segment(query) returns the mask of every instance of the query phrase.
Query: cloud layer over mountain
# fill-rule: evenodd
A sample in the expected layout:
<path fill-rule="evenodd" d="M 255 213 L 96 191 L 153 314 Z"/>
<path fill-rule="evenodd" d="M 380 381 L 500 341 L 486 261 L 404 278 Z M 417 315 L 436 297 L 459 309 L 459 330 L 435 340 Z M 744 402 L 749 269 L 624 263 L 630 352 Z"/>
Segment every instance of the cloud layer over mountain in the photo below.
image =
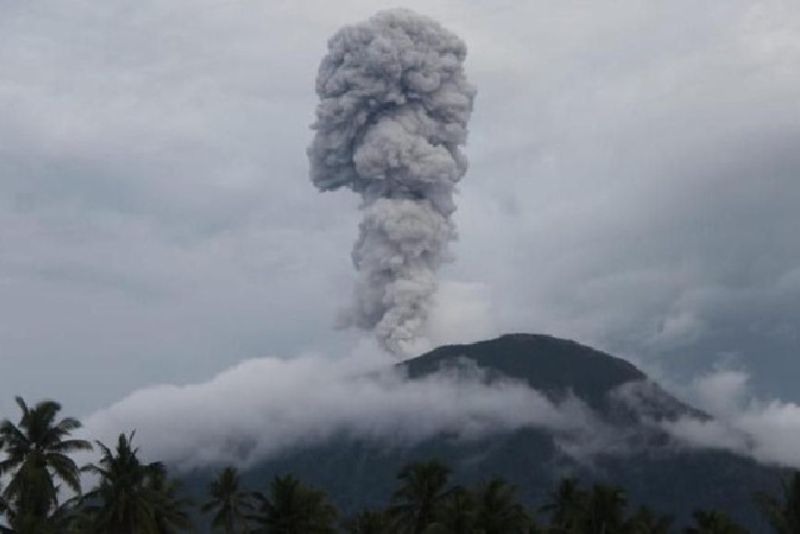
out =
<path fill-rule="evenodd" d="M 185 386 L 161 385 L 140 390 L 85 419 L 84 435 L 112 444 L 119 433 L 135 430 L 144 455 L 181 468 L 230 463 L 246 466 L 304 446 L 322 445 L 333 437 L 347 437 L 378 444 L 388 449 L 405 446 L 442 434 L 466 440 L 525 427 L 546 429 L 571 441 L 589 441 L 595 426 L 594 418 L 583 404 L 571 397 L 556 405 L 523 383 L 507 380 L 484 383 L 482 371 L 467 362 L 449 367 L 431 376 L 411 381 L 388 363 L 377 347 L 363 348 L 356 354 L 339 360 L 316 354 L 287 359 L 267 358 L 247 360 L 203 383 Z M 582 448 L 564 449 L 578 455 Z"/>
<path fill-rule="evenodd" d="M 663 426 L 676 438 L 687 445 L 702 448 L 720 448 L 751 456 L 762 462 L 800 468 L 800 404 L 774 399 L 764 399 L 754 394 L 749 386 L 749 375 L 741 370 L 720 369 L 695 380 L 693 387 L 700 405 L 713 416 L 713 420 L 701 420 L 689 417 L 683 418 Z"/>

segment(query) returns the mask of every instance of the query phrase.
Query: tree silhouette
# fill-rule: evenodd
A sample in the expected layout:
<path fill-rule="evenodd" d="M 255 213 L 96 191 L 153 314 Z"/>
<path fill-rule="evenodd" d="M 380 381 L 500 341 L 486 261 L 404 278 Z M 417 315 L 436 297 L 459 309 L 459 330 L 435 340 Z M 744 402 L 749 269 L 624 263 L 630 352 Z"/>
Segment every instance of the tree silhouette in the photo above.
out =
<path fill-rule="evenodd" d="M 391 521 L 387 514 L 381 511 L 371 510 L 364 510 L 354 515 L 343 522 L 343 528 L 346 533 L 351 534 L 387 534 L 393 531 L 391 525 Z"/>
<path fill-rule="evenodd" d="M 187 510 L 192 504 L 189 500 L 178 495 L 180 485 L 178 481 L 168 478 L 166 469 L 160 462 L 151 464 L 146 482 L 146 489 L 151 498 L 156 530 L 159 534 L 170 534 L 177 531 L 190 529 L 192 525 Z"/>
<path fill-rule="evenodd" d="M 758 494 L 756 498 L 762 512 L 777 534 L 795 534 L 800 532 L 800 472 L 794 472 L 790 478 L 783 482 L 782 493 L 780 498 L 765 494 Z"/>
<path fill-rule="evenodd" d="M 212 526 L 216 529 L 221 529 L 227 534 L 244 533 L 248 532 L 248 523 L 247 516 L 253 513 L 252 494 L 242 489 L 239 475 L 237 469 L 233 467 L 226 467 L 221 471 L 216 479 L 212 481 L 209 487 L 209 493 L 210 499 L 200 508 L 204 512 L 215 512 L 212 521 Z"/>
<path fill-rule="evenodd" d="M 476 526 L 476 506 L 475 499 L 471 492 L 464 487 L 458 486 L 451 490 L 447 496 L 441 501 L 436 518 L 437 532 L 451 534 L 462 533 L 466 534 L 475 532 Z"/>
<path fill-rule="evenodd" d="M 626 524 L 625 531 L 630 534 L 668 534 L 674 519 L 669 516 L 662 516 L 658 515 L 649 508 L 642 506 L 629 518 Z"/>
<path fill-rule="evenodd" d="M 390 515 L 411 534 L 421 534 L 428 526 L 434 522 L 440 505 L 448 495 L 447 487 L 450 469 L 436 460 L 426 462 L 414 463 L 405 466 L 396 477 L 402 483 L 392 496 L 393 505 L 389 509 Z"/>
<path fill-rule="evenodd" d="M 7 419 L 0 422 L 0 446 L 7 455 L 0 463 L 0 476 L 6 476 L 10 479 L 3 493 L 3 506 L 12 528 L 19 532 L 46 532 L 53 528 L 50 521 L 58 507 L 58 480 L 64 483 L 78 495 L 81 491 L 78 465 L 68 456 L 73 452 L 92 449 L 88 441 L 67 438 L 82 425 L 71 416 L 56 420 L 62 405 L 50 400 L 41 401 L 30 409 L 21 397 L 16 397 L 16 401 L 22 412 L 20 420 L 16 425 Z"/>
<path fill-rule="evenodd" d="M 584 531 L 591 534 L 608 534 L 621 532 L 624 527 L 625 519 L 626 498 L 622 489 L 617 487 L 597 484 L 593 488 L 588 498 L 584 518 Z"/>
<path fill-rule="evenodd" d="M 508 484 L 500 478 L 494 478 L 484 484 L 480 485 L 476 492 L 476 525 L 479 531 L 485 534 L 523 534 L 528 532 L 532 522 L 524 507 L 516 499 L 516 488 Z"/>
<path fill-rule="evenodd" d="M 175 484 L 168 479 L 163 465 L 157 462 L 142 464 L 138 457 L 138 449 L 132 447 L 133 432 L 129 436 L 120 433 L 114 452 L 100 442 L 96 442 L 103 453 L 99 465 L 89 465 L 86 470 L 99 476 L 99 485 L 86 494 L 84 511 L 88 517 L 92 532 L 111 532 L 121 534 L 165 534 L 190 528 L 190 524 L 185 510 L 187 502 L 177 498 Z"/>
<path fill-rule="evenodd" d="M 583 521 L 586 511 L 588 496 L 586 492 L 580 488 L 576 478 L 564 478 L 559 484 L 555 491 L 551 492 L 547 503 L 541 507 L 541 511 L 549 515 L 552 533 L 571 533 L 577 531 Z"/>
<path fill-rule="evenodd" d="M 275 477 L 270 486 L 269 494 L 254 493 L 255 498 L 260 502 L 259 512 L 251 517 L 261 526 L 254 532 L 269 534 L 326 534 L 335 532 L 334 526 L 337 516 L 337 511 L 329 501 L 323 492 L 305 486 L 290 475 Z"/>
<path fill-rule="evenodd" d="M 747 534 L 747 531 L 735 523 L 724 513 L 717 511 L 696 510 L 693 514 L 694 524 L 685 530 L 686 534 Z"/>

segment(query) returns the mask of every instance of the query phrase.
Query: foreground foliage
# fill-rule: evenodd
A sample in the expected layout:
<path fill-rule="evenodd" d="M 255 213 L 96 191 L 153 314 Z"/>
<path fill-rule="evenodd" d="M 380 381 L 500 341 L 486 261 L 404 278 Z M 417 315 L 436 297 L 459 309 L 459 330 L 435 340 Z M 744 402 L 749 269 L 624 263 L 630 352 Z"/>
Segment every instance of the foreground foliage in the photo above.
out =
<path fill-rule="evenodd" d="M 177 483 L 168 479 L 166 468 L 158 462 L 143 464 L 138 457 L 138 449 L 132 447 L 133 432 L 128 436 L 123 434 L 119 436 L 115 451 L 97 441 L 103 455 L 98 465 L 87 465 L 85 470 L 96 475 L 99 480 L 98 486 L 85 495 L 81 509 L 85 530 L 93 532 L 112 532 L 123 534 L 146 533 L 167 533 L 189 528 L 191 524 L 187 513 L 188 501 L 177 496 Z"/>
<path fill-rule="evenodd" d="M 70 434 L 82 426 L 76 419 L 68 417 L 57 420 L 61 405 L 53 401 L 43 401 L 30 408 L 21 397 L 16 397 L 16 402 L 22 412 L 18 425 L 6 419 L 0 425 L 0 446 L 6 454 L 0 465 L 0 476 L 7 476 L 9 481 L 3 492 L 0 507 L 4 512 L 9 525 L 15 532 L 48 533 L 65 524 L 67 514 L 59 504 L 58 495 L 59 491 L 58 482 L 65 483 L 73 492 L 80 493 L 80 479 L 78 467 L 69 455 L 77 451 L 91 449 L 91 444 L 83 440 L 69 439 Z"/>
<path fill-rule="evenodd" d="M 253 511 L 252 494 L 243 489 L 238 471 L 233 467 L 226 467 L 221 471 L 216 479 L 209 486 L 209 500 L 201 506 L 201 511 L 205 513 L 214 512 L 211 523 L 214 529 L 221 530 L 226 534 L 233 534 L 246 531 L 250 515 Z"/>
<path fill-rule="evenodd" d="M 79 467 L 72 455 L 93 449 L 89 442 L 71 437 L 82 425 L 72 417 L 57 418 L 62 406 L 52 401 L 42 401 L 31 408 L 19 397 L 16 401 L 22 413 L 17 424 L 5 419 L 0 425 L 0 520 L 0 533 L 33 534 L 166 534 L 199 530 L 190 518 L 205 520 L 213 531 L 228 534 L 332 534 L 338 532 L 353 534 L 668 534 L 741 534 L 747 531 L 717 510 L 695 510 L 691 525 L 676 530 L 672 518 L 642 506 L 631 512 L 623 488 L 599 484 L 584 488 L 576 479 L 564 478 L 541 505 L 519 502 L 516 488 L 496 476 L 471 487 L 450 484 L 451 468 L 436 460 L 409 464 L 398 473 L 396 490 L 385 508 L 364 510 L 343 519 L 327 495 L 290 475 L 278 476 L 262 486 L 265 492 L 247 490 L 234 466 L 224 468 L 208 487 L 207 498 L 193 514 L 194 503 L 182 496 L 180 485 L 160 462 L 143 462 L 133 442 L 134 433 L 120 434 L 113 449 L 98 441 L 99 462 Z M 785 481 L 781 495 L 756 495 L 756 501 L 775 534 L 800 534 L 800 472 Z M 89 474 L 94 486 L 85 493 L 81 493 L 81 472 Z"/>

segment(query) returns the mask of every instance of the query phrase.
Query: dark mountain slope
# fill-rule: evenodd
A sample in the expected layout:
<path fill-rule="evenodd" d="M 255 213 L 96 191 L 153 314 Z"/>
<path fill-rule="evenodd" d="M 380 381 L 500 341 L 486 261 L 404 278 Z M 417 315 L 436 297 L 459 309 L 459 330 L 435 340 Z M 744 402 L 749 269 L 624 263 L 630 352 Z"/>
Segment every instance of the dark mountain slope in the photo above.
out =
<path fill-rule="evenodd" d="M 621 408 L 611 393 L 619 390 L 621 386 L 648 381 L 647 376 L 629 362 L 573 341 L 553 337 L 548 335 L 515 333 L 467 345 L 450 345 L 437 348 L 421 356 L 402 363 L 412 380 L 434 372 L 462 358 L 470 360 L 488 372 L 489 377 L 503 376 L 525 381 L 533 388 L 558 401 L 570 392 L 595 410 L 609 418 L 615 410 L 617 418 Z M 699 411 L 684 404 L 665 392 L 655 384 L 649 383 L 650 390 L 643 401 L 650 405 L 641 407 L 656 419 L 669 418 L 690 414 L 699 417 L 707 417 Z"/>
<path fill-rule="evenodd" d="M 272 476 L 289 472 L 328 491 L 345 513 L 386 503 L 395 485 L 394 475 L 406 462 L 438 458 L 452 466 L 456 482 L 472 483 L 496 474 L 519 486 L 520 495 L 530 506 L 544 504 L 548 493 L 562 476 L 573 474 L 587 483 L 600 482 L 624 486 L 633 505 L 643 504 L 676 515 L 679 523 L 687 519 L 695 507 L 723 509 L 756 532 L 766 531 L 751 501 L 754 491 L 775 491 L 781 472 L 727 452 L 678 448 L 667 435 L 643 421 L 670 419 L 686 414 L 708 417 L 667 394 L 630 363 L 574 342 L 541 335 L 513 334 L 468 345 L 444 346 L 402 364 L 412 380 L 468 359 L 484 370 L 489 381 L 503 376 L 521 381 L 557 400 L 570 393 L 585 402 L 605 425 L 613 439 L 597 442 L 610 450 L 597 450 L 597 443 L 572 442 L 569 455 L 557 436 L 542 430 L 528 428 L 489 436 L 480 440 L 466 441 L 443 435 L 412 446 L 390 447 L 383 443 L 365 442 L 342 437 L 321 446 L 298 449 L 248 470 L 244 475 L 250 487 L 264 488 Z M 212 474 L 200 472 L 193 474 L 191 484 L 199 494 Z M 635 393 L 636 409 L 621 401 L 619 392 L 627 389 Z M 592 454 L 580 455 L 581 448 L 592 446 Z"/>
<path fill-rule="evenodd" d="M 557 394 L 570 390 L 591 405 L 601 405 L 609 391 L 625 383 L 647 379 L 644 374 L 628 362 L 575 342 L 545 335 L 527 334 L 507 334 L 498 338 L 467 345 L 453 345 L 443 346 L 404 363 L 412 379 L 435 371 L 448 362 L 460 357 L 472 360 L 482 367 L 503 375 L 527 381 L 530 386 L 542 392 Z"/>

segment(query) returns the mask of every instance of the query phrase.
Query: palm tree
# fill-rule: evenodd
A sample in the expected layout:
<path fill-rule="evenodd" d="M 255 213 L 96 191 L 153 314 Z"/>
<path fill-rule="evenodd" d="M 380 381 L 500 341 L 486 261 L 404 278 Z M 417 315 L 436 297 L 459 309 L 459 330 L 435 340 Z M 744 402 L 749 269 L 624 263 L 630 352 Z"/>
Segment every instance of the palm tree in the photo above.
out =
<path fill-rule="evenodd" d="M 610 534 L 620 532 L 623 528 L 625 521 L 626 498 L 622 489 L 617 487 L 597 484 L 593 487 L 587 503 L 586 513 L 584 518 L 585 532 L 592 534 Z"/>
<path fill-rule="evenodd" d="M 550 515 L 551 530 L 555 533 L 568 532 L 573 532 L 577 530 L 582 522 L 586 511 L 588 496 L 586 492 L 580 488 L 576 479 L 572 478 L 564 478 L 555 491 L 550 493 L 549 500 L 545 505 L 541 507 L 541 511 Z"/>
<path fill-rule="evenodd" d="M 694 525 L 685 529 L 685 534 L 747 534 L 746 530 L 735 523 L 724 513 L 717 511 L 711 511 L 697 510 L 693 513 Z"/>
<path fill-rule="evenodd" d="M 177 531 L 190 529 L 192 525 L 186 510 L 192 504 L 189 500 L 178 496 L 180 486 L 179 482 L 168 478 L 166 468 L 160 463 L 152 463 L 150 467 L 146 484 L 146 488 L 152 499 L 154 516 L 157 534 L 171 534 Z"/>
<path fill-rule="evenodd" d="M 660 516 L 656 514 L 648 507 L 642 506 L 627 520 L 625 531 L 631 534 L 668 534 L 674 519 L 669 516 Z"/>
<path fill-rule="evenodd" d="M 471 492 L 465 488 L 458 486 L 450 491 L 448 496 L 444 499 L 439 507 L 435 524 L 438 526 L 438 531 L 450 534 L 468 534 L 474 532 L 476 527 L 476 512 L 475 499 Z"/>
<path fill-rule="evenodd" d="M 241 489 L 240 477 L 235 467 L 226 467 L 221 471 L 216 479 L 209 486 L 210 499 L 200 508 L 204 512 L 216 511 L 212 521 L 212 526 L 216 529 L 222 529 L 225 534 L 234 534 L 238 532 L 246 533 L 248 529 L 247 515 L 253 512 L 253 506 L 251 500 L 252 494 Z"/>
<path fill-rule="evenodd" d="M 253 495 L 261 503 L 257 514 L 250 517 L 262 526 L 254 532 L 268 534 L 331 534 L 335 532 L 334 525 L 338 514 L 334 506 L 330 504 L 324 492 L 305 486 L 292 476 L 275 477 L 270 486 L 269 496 L 257 492 Z"/>
<path fill-rule="evenodd" d="M 393 494 L 393 503 L 389 510 L 391 516 L 413 534 L 420 534 L 435 520 L 439 507 L 449 494 L 446 488 L 451 469 L 436 460 L 426 462 L 409 464 L 402 469 L 397 477 L 402 483 L 401 487 Z"/>
<path fill-rule="evenodd" d="M 363 510 L 343 522 L 343 529 L 348 534 L 387 534 L 392 532 L 390 519 L 387 514 L 381 511 L 371 510 Z"/>
<path fill-rule="evenodd" d="M 532 525 L 532 522 L 524 507 L 515 499 L 516 488 L 508 484 L 500 478 L 494 478 L 480 486 L 476 492 L 476 523 L 479 531 L 485 534 L 525 534 Z"/>
<path fill-rule="evenodd" d="M 30 409 L 21 397 L 16 397 L 16 401 L 22 412 L 18 426 L 6 419 L 0 423 L 0 446 L 6 453 L 5 459 L 0 462 L 0 476 L 9 476 L 9 482 L 3 493 L 3 506 L 13 513 L 15 523 L 29 525 L 29 528 L 42 530 L 46 528 L 42 523 L 58 506 L 58 487 L 55 481 L 61 481 L 77 494 L 81 492 L 79 468 L 68 454 L 78 451 L 92 449 L 90 442 L 76 439 L 67 439 L 71 433 L 81 427 L 80 422 L 70 416 L 56 420 L 62 405 L 50 400 L 41 401 Z"/>
<path fill-rule="evenodd" d="M 790 479 L 783 482 L 782 499 L 766 494 L 757 494 L 756 499 L 763 513 L 777 534 L 792 534 L 800 532 L 800 472 L 794 472 Z"/>
<path fill-rule="evenodd" d="M 81 534 L 86 531 L 81 529 L 78 521 L 80 514 L 77 505 L 81 498 L 77 496 L 61 504 L 46 516 L 40 517 L 33 514 L 18 514 L 10 507 L 4 505 L 0 513 L 5 513 L 7 526 L 0 525 L 0 534 L 65 534 L 70 533 Z"/>
<path fill-rule="evenodd" d="M 165 468 L 159 462 L 142 464 L 138 458 L 138 449 L 132 447 L 133 432 L 128 436 L 120 433 L 114 453 L 101 442 L 96 442 L 103 453 L 99 465 L 88 465 L 86 470 L 99 476 L 99 485 L 84 496 L 85 512 L 89 517 L 93 532 L 112 532 L 122 534 L 165 534 L 191 527 L 184 509 L 187 502 L 176 498 L 176 486 L 167 478 Z"/>
<path fill-rule="evenodd" d="M 1 517 L 6 514 L 9 509 L 8 505 L 3 497 L 2 484 L 0 484 L 0 517 Z M 3 446 L 2 442 L 0 442 L 0 450 L 2 450 Z M 0 530 L 1 533 L 3 531 L 1 530 Z"/>
<path fill-rule="evenodd" d="M 5 515 L 6 524 L 10 524 L 12 520 L 13 516 L 13 511 L 10 509 L 2 495 L 2 485 L 0 485 L 0 519 Z M 0 534 L 12 533 L 14 531 L 12 529 L 0 524 Z M 3 442 L 0 442 L 0 451 L 3 447 Z"/>

